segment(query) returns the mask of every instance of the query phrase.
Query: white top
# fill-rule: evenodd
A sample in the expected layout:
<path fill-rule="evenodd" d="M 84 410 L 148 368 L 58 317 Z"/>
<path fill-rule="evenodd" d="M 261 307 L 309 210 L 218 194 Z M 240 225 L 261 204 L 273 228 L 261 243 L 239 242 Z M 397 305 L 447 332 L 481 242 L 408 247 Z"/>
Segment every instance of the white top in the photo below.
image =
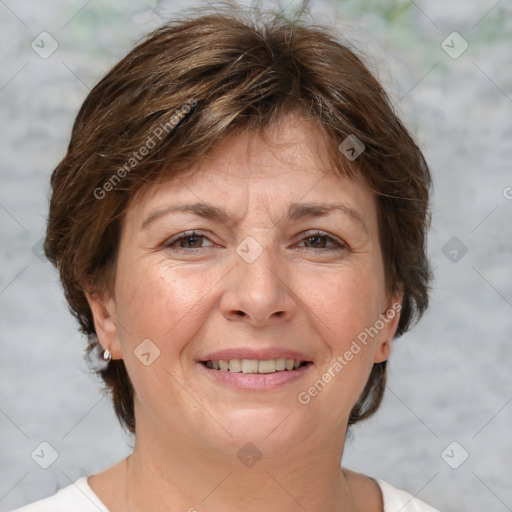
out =
<path fill-rule="evenodd" d="M 10 512 L 110 512 L 88 485 L 87 476 L 83 476 L 68 486 L 59 490 L 55 494 L 32 503 Z M 397 489 L 388 483 L 379 479 L 375 479 L 382 491 L 384 504 L 384 512 L 441 512 L 438 510 L 428 505 L 414 497 L 405 491 Z"/>

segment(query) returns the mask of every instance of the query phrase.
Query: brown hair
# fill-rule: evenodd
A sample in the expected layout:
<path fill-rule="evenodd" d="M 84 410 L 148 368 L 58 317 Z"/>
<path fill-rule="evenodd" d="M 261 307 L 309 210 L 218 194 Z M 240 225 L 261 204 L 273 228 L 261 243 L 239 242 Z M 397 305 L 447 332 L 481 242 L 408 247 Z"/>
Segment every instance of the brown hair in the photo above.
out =
<path fill-rule="evenodd" d="M 179 175 L 207 154 L 223 137 L 243 131 L 258 132 L 292 112 L 315 122 L 330 147 L 330 158 L 336 172 L 349 176 L 355 168 L 377 196 L 380 237 L 388 293 L 403 291 L 401 315 L 396 336 L 403 334 L 428 306 L 428 285 L 431 275 L 425 245 L 430 217 L 428 207 L 431 177 L 423 155 L 395 113 L 385 92 L 357 55 L 328 27 L 305 22 L 302 11 L 292 19 L 282 14 L 248 12 L 230 5 L 228 9 L 199 13 L 170 21 L 150 34 L 109 71 L 89 93 L 74 123 L 67 153 L 51 176 L 52 191 L 44 250 L 49 260 L 57 267 L 69 307 L 89 341 L 87 355 L 98 345 L 93 319 L 84 291 L 113 290 L 121 225 L 129 200 L 146 185 Z M 111 360 L 106 368 L 98 371 L 112 395 L 115 411 L 122 425 L 135 434 L 134 391 L 123 360 Z M 382 399 L 386 380 L 386 362 L 375 363 L 364 391 L 351 412 L 349 426 L 375 413 Z M 350 135 L 356 136 L 366 147 L 354 163 L 337 147 Z"/>

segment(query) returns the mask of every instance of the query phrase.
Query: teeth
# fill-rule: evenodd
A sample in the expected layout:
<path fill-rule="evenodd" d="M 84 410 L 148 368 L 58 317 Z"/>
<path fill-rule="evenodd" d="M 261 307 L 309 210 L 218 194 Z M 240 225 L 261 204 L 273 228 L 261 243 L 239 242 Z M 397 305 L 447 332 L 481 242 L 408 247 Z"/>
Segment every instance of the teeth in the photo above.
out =
<path fill-rule="evenodd" d="M 276 371 L 276 363 L 274 359 L 270 359 L 272 360 L 267 360 L 259 361 L 258 366 L 258 373 L 272 373 Z"/>
<path fill-rule="evenodd" d="M 233 359 L 229 361 L 229 371 L 234 372 L 241 372 L 242 370 L 242 363 L 240 359 Z"/>
<path fill-rule="evenodd" d="M 206 365 L 208 368 L 225 371 L 248 373 L 258 373 L 263 374 L 286 370 L 290 371 L 299 368 L 301 361 L 292 359 L 278 358 L 279 359 L 260 360 L 238 359 L 211 361 L 207 361 Z"/>
<path fill-rule="evenodd" d="M 258 373 L 258 361 L 256 360 L 251 360 L 243 359 L 242 362 L 242 372 L 245 373 Z"/>

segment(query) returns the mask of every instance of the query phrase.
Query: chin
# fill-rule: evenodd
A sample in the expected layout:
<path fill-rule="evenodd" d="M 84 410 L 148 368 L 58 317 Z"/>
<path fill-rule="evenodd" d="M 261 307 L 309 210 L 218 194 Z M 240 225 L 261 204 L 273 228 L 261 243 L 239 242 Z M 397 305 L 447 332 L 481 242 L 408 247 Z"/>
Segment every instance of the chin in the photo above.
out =
<path fill-rule="evenodd" d="M 312 433 L 305 418 L 300 413 L 300 408 L 297 412 L 289 407 L 272 408 L 266 407 L 255 407 L 251 409 L 246 408 L 235 410 L 231 414 L 227 413 L 222 416 L 216 416 L 216 420 L 227 430 L 221 432 L 222 439 L 217 438 L 211 441 L 215 444 L 215 449 L 219 449 L 220 444 L 224 444 L 227 452 L 231 453 L 245 450 L 251 451 L 251 447 L 245 447 L 248 443 L 252 445 L 266 457 L 274 457 L 290 453 L 294 447 L 303 444 Z"/>

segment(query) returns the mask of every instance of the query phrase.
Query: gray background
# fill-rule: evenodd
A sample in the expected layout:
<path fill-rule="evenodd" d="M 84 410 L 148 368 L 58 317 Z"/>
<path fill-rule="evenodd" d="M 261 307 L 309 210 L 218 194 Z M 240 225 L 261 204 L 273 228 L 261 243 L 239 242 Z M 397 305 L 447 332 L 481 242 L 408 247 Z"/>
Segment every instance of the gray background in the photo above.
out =
<path fill-rule="evenodd" d="M 376 416 L 352 429 L 344 456 L 344 466 L 384 479 L 444 511 L 512 510 L 512 381 L 511 377 L 512 279 L 512 171 L 512 7 L 510 1 L 374 1 L 312 1 L 316 21 L 334 25 L 367 56 L 366 60 L 389 90 L 398 111 L 423 148 L 434 175 L 433 222 L 428 249 L 435 272 L 430 310 L 413 330 L 394 343 L 385 401 Z M 1 143 L 0 234 L 0 346 L 0 511 L 6 511 L 55 492 L 80 477 L 105 469 L 130 453 L 130 445 L 96 379 L 90 376 L 82 356 L 85 341 L 67 310 L 56 272 L 36 251 L 45 230 L 50 174 L 64 154 L 74 118 L 89 89 L 128 51 L 139 37 L 179 10 L 185 2 L 140 0 L 136 2 L 0 0 L 0 139 Z M 58 457 L 48 469 L 41 469 L 30 455 L 45 440 L 58 451 Z M 30 45 L 46 30 L 60 45 L 51 56 L 42 59 Z M 465 43 L 451 32 L 457 31 L 468 44 L 467 50 L 454 59 Z"/>

